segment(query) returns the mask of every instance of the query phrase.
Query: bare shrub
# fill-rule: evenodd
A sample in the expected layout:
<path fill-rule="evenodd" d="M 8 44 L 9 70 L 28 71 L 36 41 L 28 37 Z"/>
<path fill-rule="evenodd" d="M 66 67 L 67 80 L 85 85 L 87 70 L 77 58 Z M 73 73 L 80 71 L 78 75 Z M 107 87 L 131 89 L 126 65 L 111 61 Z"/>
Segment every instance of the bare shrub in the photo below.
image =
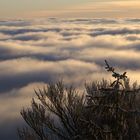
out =
<path fill-rule="evenodd" d="M 78 94 L 78 91 L 72 87 L 66 88 L 62 81 L 55 84 L 49 84 L 46 88 L 35 91 L 37 98 L 32 100 L 31 108 L 21 110 L 21 115 L 28 125 L 29 127 L 18 130 L 18 133 L 21 140 L 140 140 L 140 107 L 138 101 L 140 90 L 139 86 L 135 83 L 130 86 L 129 81 L 127 77 L 125 72 L 122 74 L 117 73 L 114 68 L 109 65 L 107 61 L 105 61 L 106 65 L 106 71 L 111 72 L 115 80 L 111 83 L 103 79 L 101 82 L 94 82 L 90 84 L 85 84 L 86 93 L 82 93 Z"/>

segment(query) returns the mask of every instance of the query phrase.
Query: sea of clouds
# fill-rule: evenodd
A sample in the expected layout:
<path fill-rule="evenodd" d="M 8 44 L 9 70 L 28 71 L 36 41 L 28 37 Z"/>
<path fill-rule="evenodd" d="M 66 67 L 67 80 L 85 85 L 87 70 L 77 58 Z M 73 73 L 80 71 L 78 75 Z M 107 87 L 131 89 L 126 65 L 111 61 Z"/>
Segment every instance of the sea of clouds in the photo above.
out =
<path fill-rule="evenodd" d="M 128 76 L 134 81 L 136 80 L 140 83 L 140 19 L 85 19 L 87 18 L 79 19 L 64 19 L 51 18 L 47 19 L 21 20 L 6 20 L 0 21 L 0 118 L 0 139 L 5 140 L 16 140 L 16 128 L 23 125 L 23 121 L 19 113 L 23 106 L 28 106 L 32 97 L 34 96 L 34 89 L 41 87 L 45 84 L 57 81 L 63 79 L 66 84 L 72 84 L 78 87 L 80 87 L 86 82 L 97 80 L 104 78 L 110 79 L 111 77 L 104 69 L 104 60 L 106 59 L 121 72 L 126 71 L 128 72 Z"/>

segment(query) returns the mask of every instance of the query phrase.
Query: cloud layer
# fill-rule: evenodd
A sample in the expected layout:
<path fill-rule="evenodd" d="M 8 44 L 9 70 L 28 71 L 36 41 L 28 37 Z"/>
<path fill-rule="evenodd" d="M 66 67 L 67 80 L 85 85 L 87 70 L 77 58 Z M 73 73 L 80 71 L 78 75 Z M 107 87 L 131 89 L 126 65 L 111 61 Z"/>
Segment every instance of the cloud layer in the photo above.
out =
<path fill-rule="evenodd" d="M 104 72 L 104 59 L 109 60 L 111 64 L 119 68 L 120 71 L 127 71 L 133 81 L 137 80 L 140 81 L 140 23 L 140 19 L 127 19 L 123 20 L 107 19 L 62 19 L 50 18 L 50 19 L 6 21 L 0 21 L 0 115 L 1 117 L 0 126 L 6 125 L 6 121 L 9 120 L 9 127 L 0 127 L 0 135 L 0 139 L 11 140 L 15 140 L 14 133 L 11 134 L 8 128 L 12 128 L 16 127 L 14 123 L 17 119 L 20 124 L 19 112 L 22 107 L 28 105 L 33 94 L 33 89 L 45 83 L 54 82 L 62 78 L 67 84 L 73 84 L 79 87 L 86 81 L 96 80 L 108 77 L 108 73 Z M 4 131 L 9 132 L 9 137 L 4 136 Z"/>

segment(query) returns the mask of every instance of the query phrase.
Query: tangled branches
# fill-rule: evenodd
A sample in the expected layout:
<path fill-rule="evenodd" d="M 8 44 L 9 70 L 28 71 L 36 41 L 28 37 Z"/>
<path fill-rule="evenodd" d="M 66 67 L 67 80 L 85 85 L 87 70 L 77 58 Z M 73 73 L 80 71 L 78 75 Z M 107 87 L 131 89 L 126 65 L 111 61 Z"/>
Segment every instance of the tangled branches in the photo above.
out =
<path fill-rule="evenodd" d="M 66 88 L 62 81 L 55 84 L 49 84 L 46 88 L 35 91 L 38 100 L 33 99 L 31 108 L 22 110 L 21 115 L 28 125 L 28 128 L 19 129 L 19 136 L 21 140 L 140 140 L 140 116 L 139 93 L 139 88 L 136 84 L 130 85 L 125 72 L 122 75 L 115 71 L 115 68 L 111 67 L 105 59 L 106 68 L 107 71 L 112 73 L 112 75 L 115 79 L 111 84 L 105 80 L 98 82 L 94 82 L 90 84 L 85 85 L 86 90 L 86 94 L 78 93 L 77 90 L 72 87 Z"/>

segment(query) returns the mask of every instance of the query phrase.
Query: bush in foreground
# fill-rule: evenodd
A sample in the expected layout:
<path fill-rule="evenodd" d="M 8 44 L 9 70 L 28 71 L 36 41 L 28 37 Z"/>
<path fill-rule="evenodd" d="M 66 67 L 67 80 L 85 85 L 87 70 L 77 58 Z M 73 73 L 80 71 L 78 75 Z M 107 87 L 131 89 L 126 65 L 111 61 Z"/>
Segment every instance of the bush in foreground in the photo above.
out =
<path fill-rule="evenodd" d="M 21 140 L 140 140 L 140 110 L 139 97 L 140 89 L 135 82 L 131 87 L 126 75 L 126 71 L 122 74 L 117 73 L 113 67 L 111 67 L 105 60 L 106 66 L 106 70 L 112 73 L 112 76 L 116 79 L 112 83 L 104 80 L 100 82 L 94 82 L 90 84 L 85 85 L 86 93 L 82 93 L 71 87 L 68 88 L 64 86 L 63 82 L 59 82 L 55 84 L 49 84 L 46 88 L 35 91 L 37 98 L 32 100 L 32 104 L 30 108 L 21 110 L 21 114 L 24 120 L 25 120 L 29 127 L 18 130 L 18 133 Z"/>

